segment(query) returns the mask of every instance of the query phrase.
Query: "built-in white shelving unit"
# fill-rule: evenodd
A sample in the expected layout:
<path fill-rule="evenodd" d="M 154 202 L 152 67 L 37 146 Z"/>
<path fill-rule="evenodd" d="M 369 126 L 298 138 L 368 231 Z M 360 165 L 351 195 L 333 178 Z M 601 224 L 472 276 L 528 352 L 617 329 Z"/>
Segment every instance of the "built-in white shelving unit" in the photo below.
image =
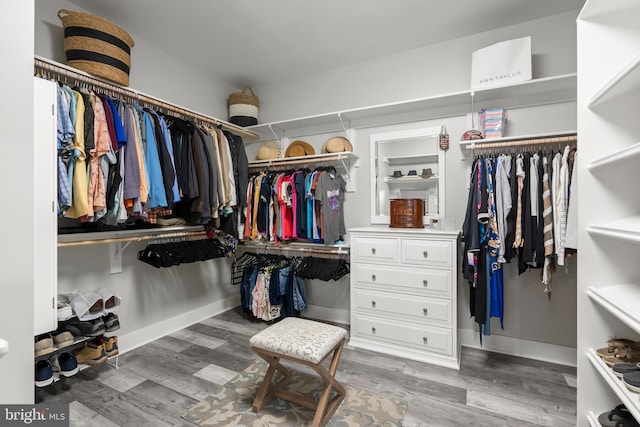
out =
<path fill-rule="evenodd" d="M 609 338 L 616 337 L 640 341 L 640 266 L 636 261 L 640 255 L 640 195 L 635 184 L 640 177 L 638 162 L 640 155 L 640 122 L 637 117 L 640 112 L 640 27 L 636 24 L 640 18 L 640 3 L 634 0 L 587 0 L 577 20 L 578 36 L 578 130 L 580 141 L 578 165 L 579 247 L 580 259 L 578 263 L 578 362 L 577 426 L 598 426 L 597 417 L 623 402 L 636 419 L 640 421 L 640 394 L 630 391 L 597 354 L 595 349 L 605 347 Z"/>
<path fill-rule="evenodd" d="M 499 101 L 502 108 L 512 108 L 576 100 L 577 73 L 567 74 L 531 80 L 514 85 L 473 92 L 469 90 L 370 106 L 259 124 L 245 128 L 260 135 L 259 140 L 278 139 L 291 136 L 301 137 L 307 135 L 330 132 L 340 132 L 350 128 L 361 128 L 464 115 L 470 112 L 472 97 L 475 103 L 487 103 L 493 101 Z"/>
<path fill-rule="evenodd" d="M 640 143 L 637 143 L 603 157 L 597 159 L 591 162 L 589 169 L 592 172 L 596 172 L 601 169 L 618 165 L 622 165 L 624 162 L 636 160 L 637 157 L 640 157 Z"/>

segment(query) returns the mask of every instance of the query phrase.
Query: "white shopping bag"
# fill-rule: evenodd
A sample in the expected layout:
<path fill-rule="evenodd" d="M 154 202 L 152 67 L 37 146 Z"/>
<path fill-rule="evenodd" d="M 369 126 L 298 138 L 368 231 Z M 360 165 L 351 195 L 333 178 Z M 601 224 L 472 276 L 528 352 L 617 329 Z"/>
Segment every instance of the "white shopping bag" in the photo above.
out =
<path fill-rule="evenodd" d="M 501 42 L 476 51 L 472 53 L 471 86 L 472 91 L 511 85 L 515 83 L 530 80 L 532 77 L 531 60 L 531 36 Z"/>

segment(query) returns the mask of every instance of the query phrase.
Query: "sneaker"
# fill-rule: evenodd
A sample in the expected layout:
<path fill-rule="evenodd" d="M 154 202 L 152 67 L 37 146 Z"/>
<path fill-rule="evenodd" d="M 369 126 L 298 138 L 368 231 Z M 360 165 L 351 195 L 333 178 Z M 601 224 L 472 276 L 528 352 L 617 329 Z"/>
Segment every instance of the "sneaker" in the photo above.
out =
<path fill-rule="evenodd" d="M 74 312 L 79 319 L 87 321 L 97 319 L 103 315 L 103 311 L 104 303 L 101 295 L 94 291 L 75 292 L 70 298 L 70 303 Z"/>
<path fill-rule="evenodd" d="M 117 330 L 121 328 L 120 327 L 119 320 L 117 315 L 113 313 L 108 313 L 107 315 L 103 317 L 106 332 L 112 332 Z"/>
<path fill-rule="evenodd" d="M 120 297 L 109 289 L 101 289 L 97 291 L 101 295 L 104 302 L 104 310 L 105 314 L 108 313 L 117 313 L 120 305 Z"/>
<path fill-rule="evenodd" d="M 61 331 L 63 332 L 56 333 L 53 338 L 54 346 L 58 349 L 74 344 L 75 341 L 72 333 L 68 331 Z"/>
<path fill-rule="evenodd" d="M 117 336 L 108 337 L 103 335 L 99 337 L 94 338 L 89 342 L 96 346 L 102 345 L 105 350 L 106 356 L 111 357 L 116 356 L 119 352 L 117 341 Z"/>
<path fill-rule="evenodd" d="M 112 357 L 118 355 L 119 351 L 117 341 L 118 340 L 117 336 L 113 336 L 106 338 L 106 342 L 104 345 L 106 353 L 108 357 Z"/>
<path fill-rule="evenodd" d="M 54 352 L 54 345 L 53 340 L 50 334 L 44 334 L 36 337 L 35 346 L 35 355 L 36 357 L 48 354 Z"/>
<path fill-rule="evenodd" d="M 64 322 L 59 322 L 59 326 L 58 330 L 70 332 L 74 337 L 80 337 L 84 336 L 93 337 L 101 335 L 105 332 L 105 325 L 101 318 L 90 321 L 82 321 L 75 317 Z"/>
<path fill-rule="evenodd" d="M 58 321 L 64 321 L 69 319 L 73 317 L 74 315 L 68 296 L 61 294 L 57 294 L 57 317 Z"/>
<path fill-rule="evenodd" d="M 43 359 L 36 362 L 35 367 L 35 385 L 38 387 L 44 387 L 54 382 L 53 374 L 53 369 L 51 363 L 48 359 Z"/>
<path fill-rule="evenodd" d="M 92 366 L 103 364 L 107 362 L 108 358 L 104 349 L 104 345 L 97 345 L 91 342 L 85 343 L 84 347 L 78 352 L 75 355 L 76 359 L 79 364 L 86 364 Z"/>
<path fill-rule="evenodd" d="M 640 372 L 640 367 L 635 364 L 628 364 L 622 363 L 620 364 L 616 364 L 611 367 L 612 371 L 617 377 L 622 378 L 623 378 L 626 373 L 633 372 Z"/>
<path fill-rule="evenodd" d="M 57 372 L 61 375 L 68 377 L 75 375 L 78 371 L 78 362 L 75 356 L 68 352 L 63 352 L 53 356 L 50 360 L 54 372 Z"/>

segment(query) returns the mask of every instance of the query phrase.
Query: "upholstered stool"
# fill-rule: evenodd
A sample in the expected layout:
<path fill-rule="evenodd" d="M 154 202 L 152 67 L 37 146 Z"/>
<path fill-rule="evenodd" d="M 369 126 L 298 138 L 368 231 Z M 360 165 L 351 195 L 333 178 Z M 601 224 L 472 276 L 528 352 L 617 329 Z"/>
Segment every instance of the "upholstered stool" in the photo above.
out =
<path fill-rule="evenodd" d="M 253 404 L 253 411 L 258 413 L 274 396 L 279 398 L 316 410 L 312 426 L 324 426 L 335 412 L 346 395 L 346 389 L 336 381 L 335 376 L 347 333 L 343 328 L 315 321 L 293 317 L 288 317 L 253 336 L 249 341 L 253 351 L 270 364 Z M 279 362 L 283 359 L 309 366 L 319 374 L 323 381 L 323 389 L 317 402 L 312 398 L 284 389 L 291 381 L 292 373 Z M 278 383 L 269 387 L 276 370 L 284 376 Z M 328 369 L 322 364 L 330 354 L 332 354 Z M 336 391 L 336 397 L 328 400 L 333 387 Z"/>

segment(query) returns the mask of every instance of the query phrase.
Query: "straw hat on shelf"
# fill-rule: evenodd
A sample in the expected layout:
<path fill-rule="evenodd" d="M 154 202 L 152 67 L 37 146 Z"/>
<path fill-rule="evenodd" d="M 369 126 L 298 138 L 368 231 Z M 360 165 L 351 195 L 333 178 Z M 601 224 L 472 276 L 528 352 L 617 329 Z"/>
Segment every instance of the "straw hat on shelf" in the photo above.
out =
<path fill-rule="evenodd" d="M 304 141 L 300 140 L 296 140 L 291 143 L 286 150 L 285 157 L 298 157 L 310 155 L 315 155 L 315 149 L 308 143 Z"/>
<path fill-rule="evenodd" d="M 331 153 L 346 152 L 350 152 L 354 149 L 351 144 L 347 138 L 341 137 L 332 137 L 325 142 L 322 147 L 322 153 Z"/>

